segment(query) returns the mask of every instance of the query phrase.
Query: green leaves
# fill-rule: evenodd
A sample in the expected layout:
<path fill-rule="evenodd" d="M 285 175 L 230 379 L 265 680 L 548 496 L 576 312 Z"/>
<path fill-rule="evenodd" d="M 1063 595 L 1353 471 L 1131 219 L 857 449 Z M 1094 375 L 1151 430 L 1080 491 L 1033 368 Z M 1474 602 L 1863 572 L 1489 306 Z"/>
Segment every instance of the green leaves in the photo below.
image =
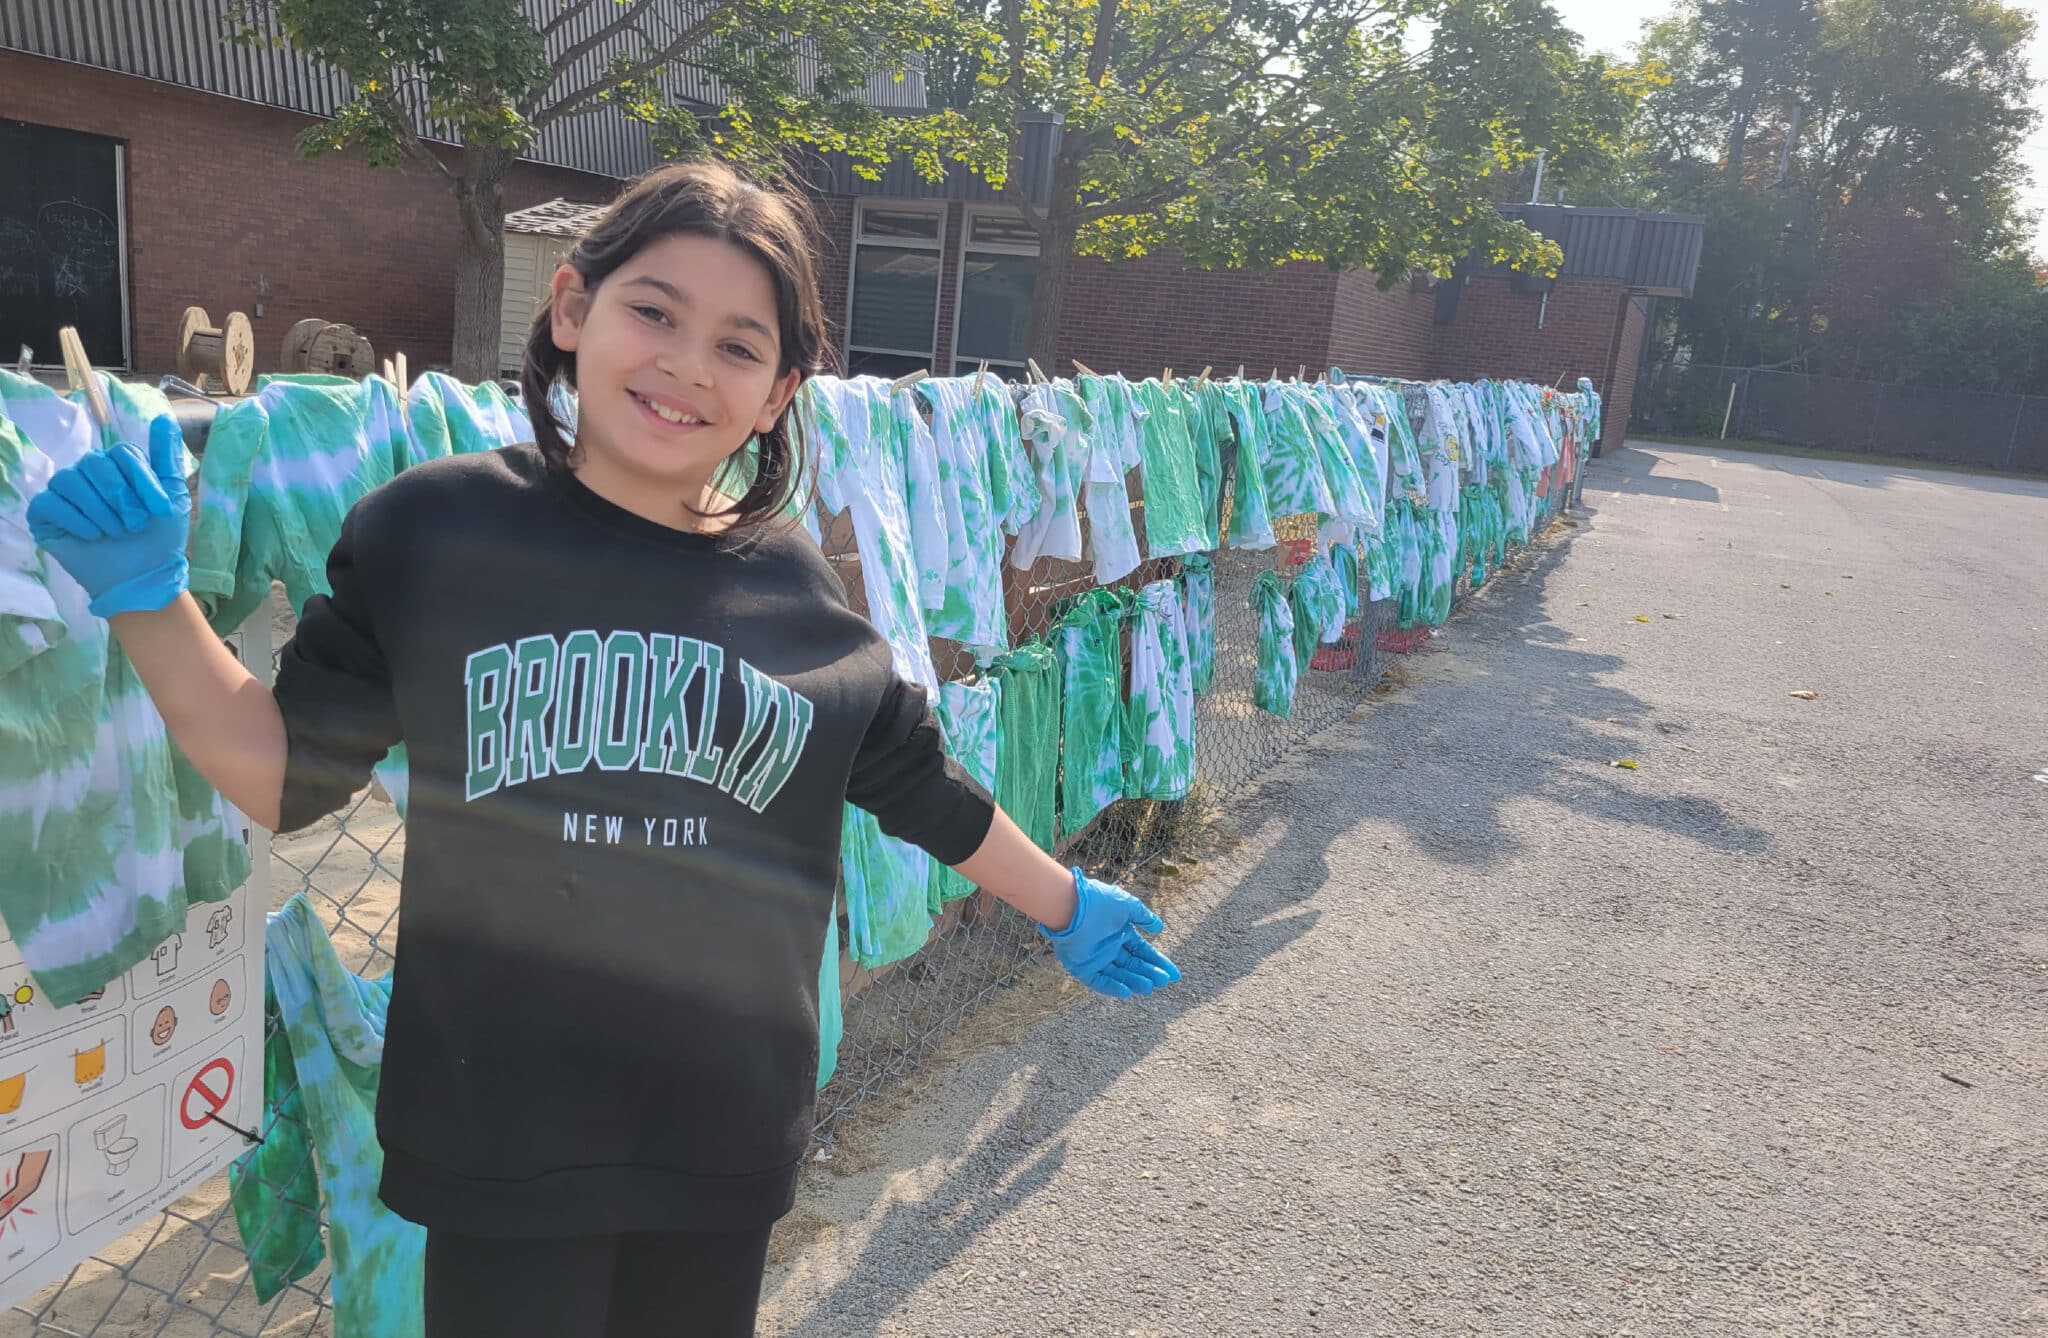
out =
<path fill-rule="evenodd" d="M 1648 31 L 1640 54 L 1659 69 L 1635 123 L 1626 194 L 1643 202 L 1707 215 L 1708 230 L 1696 296 L 1677 311 L 1678 341 L 1707 362 L 1798 365 L 1809 371 L 2014 389 L 2037 387 L 2039 304 L 2019 255 L 2027 222 L 2017 207 L 2024 169 L 2020 147 L 2035 122 L 2024 52 L 2033 21 L 2019 5 L 1984 0 L 1690 0 Z"/>
<path fill-rule="evenodd" d="M 1569 161 L 1614 155 L 1644 79 L 1582 55 L 1546 0 L 1300 0 L 1010 0 L 993 12 L 966 0 L 962 16 L 990 24 L 1001 53 L 935 72 L 935 86 L 1007 138 L 1018 132 L 995 112 L 1036 107 L 1060 113 L 1065 129 L 1047 235 L 1072 235 L 1080 252 L 1118 260 L 1171 246 L 1192 266 L 1267 267 L 1298 258 L 1373 268 L 1392 282 L 1414 268 L 1443 271 L 1472 251 L 1538 268 L 1558 263 L 1558 251 L 1489 207 L 1500 181 L 1540 148 Z"/>

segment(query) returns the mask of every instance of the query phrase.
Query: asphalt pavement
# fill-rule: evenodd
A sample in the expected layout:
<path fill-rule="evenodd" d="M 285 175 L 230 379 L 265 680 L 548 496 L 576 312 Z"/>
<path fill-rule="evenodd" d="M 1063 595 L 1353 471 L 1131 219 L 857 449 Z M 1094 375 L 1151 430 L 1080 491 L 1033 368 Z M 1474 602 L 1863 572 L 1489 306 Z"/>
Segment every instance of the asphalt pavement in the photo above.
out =
<path fill-rule="evenodd" d="M 880 1162 L 854 1175 L 811 1174 L 800 1202 L 801 1247 L 768 1278 L 763 1335 L 1039 1335 L 2048 1333 L 2048 482 L 1641 445 L 1593 463 L 1579 520 L 1478 594 L 1397 690 L 1321 736 L 1220 817 L 1224 844 L 1167 891 L 1168 947 L 1187 980 L 1145 1002 L 1081 1002 L 946 1070 L 909 1112 L 873 1132 Z"/>

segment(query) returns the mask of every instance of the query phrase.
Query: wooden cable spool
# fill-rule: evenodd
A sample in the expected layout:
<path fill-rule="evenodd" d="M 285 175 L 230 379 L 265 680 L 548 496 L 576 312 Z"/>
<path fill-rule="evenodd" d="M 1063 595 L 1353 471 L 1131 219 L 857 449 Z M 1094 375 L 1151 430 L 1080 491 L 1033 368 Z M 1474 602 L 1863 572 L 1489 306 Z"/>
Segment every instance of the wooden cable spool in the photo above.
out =
<path fill-rule="evenodd" d="M 288 373 L 306 373 L 359 377 L 377 373 L 379 365 L 371 342 L 352 327 L 315 318 L 297 322 L 285 337 L 282 348 L 282 369 Z"/>
<path fill-rule="evenodd" d="M 361 377 L 375 373 L 379 368 L 371 342 L 349 325 L 328 324 L 314 334 L 308 345 L 304 371 L 351 377 Z"/>
<path fill-rule="evenodd" d="M 177 369 L 179 376 L 204 390 L 207 376 L 217 380 L 229 395 L 246 395 L 253 375 L 255 346 L 252 326 L 244 312 L 231 312 L 223 326 L 216 328 L 203 308 L 190 305 L 182 315 L 177 332 Z"/>
<path fill-rule="evenodd" d="M 304 371 L 306 352 L 314 335 L 329 323 L 319 318 L 308 318 L 296 322 L 285 335 L 281 348 L 280 367 L 287 371 Z"/>

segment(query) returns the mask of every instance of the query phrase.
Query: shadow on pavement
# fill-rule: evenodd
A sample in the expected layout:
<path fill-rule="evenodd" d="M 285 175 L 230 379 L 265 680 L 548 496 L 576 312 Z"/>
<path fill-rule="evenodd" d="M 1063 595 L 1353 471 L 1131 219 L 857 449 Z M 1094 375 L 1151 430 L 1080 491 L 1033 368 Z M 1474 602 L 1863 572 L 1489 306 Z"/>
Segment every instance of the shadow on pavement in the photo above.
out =
<path fill-rule="evenodd" d="M 1611 491 L 1661 497 L 1675 497 L 1682 500 L 1717 503 L 1722 499 L 1719 489 L 1705 482 L 1656 472 L 1662 461 L 1647 449 L 1634 446 L 1624 446 L 1603 456 L 1599 467 L 1599 487 Z"/>
<path fill-rule="evenodd" d="M 2018 472 L 2012 474 L 1971 472 L 1931 458 L 1923 464 L 1901 464 L 1888 457 L 1859 458 L 1774 453 L 1766 445 L 1716 447 L 1713 443 L 1689 444 L 1648 441 L 1631 443 L 1604 456 L 1601 464 L 1636 475 L 1639 470 L 1648 473 L 1657 457 L 1666 454 L 1699 456 L 1858 487 L 1880 489 L 1911 481 L 1931 482 L 1993 494 L 2038 497 L 2048 496 L 2048 476 Z M 1639 489 L 1621 484 L 1617 478 L 1605 477 L 1598 486 L 1619 491 L 1644 491 L 1656 496 L 1660 490 L 1653 486 Z"/>
<path fill-rule="evenodd" d="M 1272 844 L 1172 947 L 1186 979 L 1153 999 L 1082 1006 L 1117 1009 L 1116 1027 L 1087 1029 L 1062 1027 L 1049 1038 L 1063 1052 L 1025 1083 L 1021 1109 L 969 1147 L 970 1129 L 951 1130 L 930 1158 L 960 1164 L 927 1197 L 891 1206 L 843 1277 L 782 1331 L 794 1338 L 837 1338 L 870 1332 L 997 1220 L 1043 1191 L 1066 1161 L 1065 1128 L 1163 1043 L 1176 1020 L 1217 1000 L 1317 925 L 1321 914 L 1308 903 L 1331 883 L 1327 854 L 1332 843 L 1363 823 L 1395 824 L 1440 864 L 1470 868 L 1505 859 L 1519 847 L 1503 810 L 1532 798 L 1546 800 L 1564 823 L 1586 814 L 1656 827 L 1722 852 L 1764 853 L 1770 835 L 1730 819 L 1717 803 L 1697 797 L 1646 794 L 1628 784 L 1629 771 L 1606 772 L 1617 745 L 1595 723 L 1654 728 L 1651 707 L 1605 680 L 1622 666 L 1619 657 L 1572 649 L 1569 636 L 1545 616 L 1545 580 L 1569 550 L 1569 530 L 1498 575 L 1452 621 L 1449 640 L 1489 644 L 1488 653 L 1424 668 L 1418 683 L 1339 723 L 1295 754 L 1311 771 L 1286 777 L 1230 806 L 1225 821 Z M 1346 783 L 1317 785 L 1316 771 L 1342 767 L 1352 772 Z M 1629 467 L 1616 456 L 1602 472 Z"/>

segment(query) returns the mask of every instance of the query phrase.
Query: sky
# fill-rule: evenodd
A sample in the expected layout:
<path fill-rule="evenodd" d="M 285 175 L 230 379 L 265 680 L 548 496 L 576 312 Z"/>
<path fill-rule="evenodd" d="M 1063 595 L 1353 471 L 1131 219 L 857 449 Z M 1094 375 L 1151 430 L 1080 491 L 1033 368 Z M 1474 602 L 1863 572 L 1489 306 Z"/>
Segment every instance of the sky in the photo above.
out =
<path fill-rule="evenodd" d="M 1625 56 L 1639 36 L 1643 22 L 1669 10 L 1668 0 L 1551 0 L 1568 25 L 1581 34 L 1591 49 Z M 2048 257 L 2048 124 L 2036 129 L 2023 154 L 2033 179 L 2023 195 L 2024 206 L 2037 214 L 2034 250 L 2038 256 Z M 2038 81 L 2048 74 L 2048 0 L 2009 0 L 2034 13 L 2040 28 L 2029 50 L 2030 71 Z M 2037 87 L 2034 96 L 2036 108 L 2048 111 L 2048 89 Z"/>

